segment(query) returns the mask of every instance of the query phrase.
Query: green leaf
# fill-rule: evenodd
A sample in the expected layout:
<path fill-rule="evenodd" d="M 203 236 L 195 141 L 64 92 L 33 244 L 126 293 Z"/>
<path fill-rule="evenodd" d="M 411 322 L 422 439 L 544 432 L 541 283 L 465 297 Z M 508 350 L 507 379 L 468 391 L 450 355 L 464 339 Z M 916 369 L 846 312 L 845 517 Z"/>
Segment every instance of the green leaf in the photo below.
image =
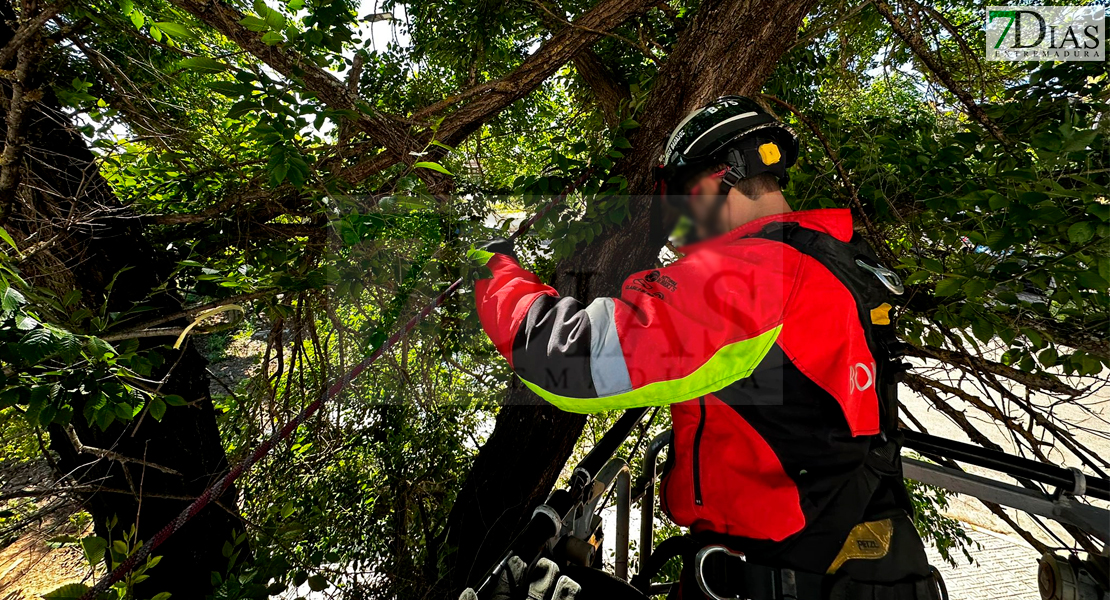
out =
<path fill-rule="evenodd" d="M 57 341 L 58 351 L 61 358 L 68 362 L 74 362 L 80 355 L 82 344 L 80 338 L 71 334 L 59 336 Z"/>
<path fill-rule="evenodd" d="M 1089 241 L 1094 237 L 1095 231 L 1095 226 L 1090 222 L 1086 221 L 1082 221 L 1073 224 L 1068 228 L 1067 233 L 1068 238 L 1072 243 L 1079 244 L 1083 244 Z"/>
<path fill-rule="evenodd" d="M 4 311 L 15 311 L 22 305 L 26 303 L 26 298 L 20 292 L 9 285 L 5 287 L 2 293 L 0 293 L 0 307 Z"/>
<path fill-rule="evenodd" d="M 439 147 L 444 149 L 450 152 L 454 152 L 455 148 L 449 145 L 434 139 L 429 142 L 429 145 Z M 357 113 L 355 113 L 352 118 L 357 118 Z M 347 111 L 352 113 L 355 111 Z"/>
<path fill-rule="evenodd" d="M 8 244 L 19 253 L 19 249 L 15 241 L 11 236 L 4 228 L 0 227 L 0 240 L 2 240 Z"/>
<path fill-rule="evenodd" d="M 98 410 L 95 415 L 95 421 L 98 426 L 103 432 L 107 429 L 115 419 L 115 412 L 109 408 L 103 408 L 105 409 Z"/>
<path fill-rule="evenodd" d="M 413 168 L 425 168 L 429 169 L 448 175 L 453 175 L 452 173 L 438 163 L 434 162 L 421 161 L 413 164 Z"/>
<path fill-rule="evenodd" d="M 104 393 L 97 389 L 85 402 L 83 409 L 83 414 L 90 426 L 94 421 L 97 413 L 106 403 L 106 398 Z"/>
<path fill-rule="evenodd" d="M 91 589 L 85 585 L 80 583 L 70 583 L 62 586 L 42 596 L 45 600 L 61 600 L 78 599 L 82 597 Z"/>
<path fill-rule="evenodd" d="M 1048 195 L 1042 192 L 1036 191 L 1029 191 L 1027 192 L 1023 192 L 1019 197 L 1019 199 L 1023 204 L 1034 205 L 1049 199 Z"/>
<path fill-rule="evenodd" d="M 904 285 L 914 285 L 922 282 L 928 279 L 931 274 L 929 271 L 923 270 L 919 270 L 914 272 L 904 279 Z"/>
<path fill-rule="evenodd" d="M 1081 271 L 1076 274 L 1076 280 L 1081 288 L 1097 290 L 1098 291 L 1106 291 L 1108 287 L 1108 280 L 1104 278 L 1092 270 L 1093 271 Z"/>
<path fill-rule="evenodd" d="M 268 45 L 275 45 L 280 43 L 284 41 L 284 37 L 282 33 L 275 31 L 270 31 L 262 35 L 261 40 L 262 42 Z"/>
<path fill-rule="evenodd" d="M 1104 222 L 1110 220 L 1110 204 L 1096 202 L 1087 205 L 1087 212 L 1095 216 Z"/>
<path fill-rule="evenodd" d="M 142 12 L 136 10 L 132 10 L 129 16 L 131 21 L 135 27 L 137 29 L 141 30 L 145 23 L 145 17 Z"/>
<path fill-rule="evenodd" d="M 175 38 L 182 39 L 195 40 L 196 36 L 189 28 L 179 24 L 171 22 L 156 22 L 155 25 L 165 33 Z"/>
<path fill-rule="evenodd" d="M 108 545 L 106 539 L 95 536 L 88 536 L 81 539 L 80 543 L 84 552 L 86 559 L 90 566 L 98 567 L 103 560 Z"/>
<path fill-rule="evenodd" d="M 993 250 L 1000 250 L 1008 246 L 1007 240 L 1008 232 L 1004 230 L 996 230 L 988 233 L 985 244 Z"/>
<path fill-rule="evenodd" d="M 185 406 L 187 403 L 184 398 L 178 395 L 167 395 L 162 397 L 162 399 L 167 405 L 172 406 Z"/>
<path fill-rule="evenodd" d="M 249 95 L 255 89 L 253 86 L 239 82 L 222 81 L 208 82 L 205 87 L 230 98 L 238 98 Z"/>
<path fill-rule="evenodd" d="M 17 352 L 27 364 L 36 364 L 51 353 L 54 349 L 54 338 L 52 333 L 45 328 L 41 328 L 30 331 L 22 337 L 17 346 Z"/>
<path fill-rule="evenodd" d="M 31 389 L 30 396 L 30 400 L 24 416 L 26 421 L 31 428 L 39 425 L 39 417 L 51 395 L 54 385 L 37 385 Z"/>
<path fill-rule="evenodd" d="M 467 252 L 467 260 L 477 266 L 485 266 L 495 253 L 484 250 L 478 249 L 472 247 Z"/>
<path fill-rule="evenodd" d="M 270 175 L 269 182 L 272 187 L 278 187 L 285 179 L 289 169 L 288 163 L 281 163 L 270 170 Z"/>
<path fill-rule="evenodd" d="M 922 263 L 925 268 L 933 273 L 939 274 L 944 272 L 944 268 L 943 264 L 938 260 L 931 258 L 926 257 L 922 259 Z"/>
<path fill-rule="evenodd" d="M 47 404 L 39 414 L 38 416 L 38 420 L 41 425 L 45 426 L 55 421 L 55 419 L 59 414 L 59 412 L 55 405 L 51 404 Z M 62 419 L 62 423 L 68 421 L 68 412 L 66 417 Z"/>
<path fill-rule="evenodd" d="M 20 388 L 10 388 L 0 393 L 0 409 L 7 408 L 20 402 Z"/>
<path fill-rule="evenodd" d="M 173 595 L 169 592 L 160 592 L 151 598 L 151 600 L 168 600 Z"/>
<path fill-rule="evenodd" d="M 261 103 L 253 100 L 241 100 L 231 106 L 226 115 L 227 118 L 232 119 L 238 119 L 243 116 L 254 110 L 261 109 L 262 107 Z"/>
<path fill-rule="evenodd" d="M 972 323 L 972 332 L 977 339 L 984 343 L 989 341 L 994 336 L 994 327 L 988 320 L 979 318 Z"/>
<path fill-rule="evenodd" d="M 327 580 L 321 575 L 314 575 L 308 578 L 308 584 L 311 590 L 316 591 L 321 591 L 325 590 L 328 586 Z"/>
<path fill-rule="evenodd" d="M 134 409 L 130 404 L 123 402 L 114 405 L 113 409 L 117 417 L 122 420 L 130 420 L 134 415 Z"/>
<path fill-rule="evenodd" d="M 216 73 L 224 71 L 229 67 L 223 63 L 208 57 L 198 56 L 184 59 L 179 63 L 179 67 L 206 73 Z"/>
<path fill-rule="evenodd" d="M 955 295 L 960 289 L 960 280 L 955 278 L 948 278 L 939 282 L 936 286 L 935 291 L 935 295 L 939 297 L 943 297 Z"/>
<path fill-rule="evenodd" d="M 256 16 L 249 15 L 241 19 L 239 23 L 249 30 L 255 32 L 261 32 L 268 31 L 269 27 L 264 20 Z"/>
<path fill-rule="evenodd" d="M 264 15 L 262 15 L 267 25 L 274 30 L 279 30 L 284 28 L 286 24 L 286 20 L 283 14 L 276 10 L 268 8 Z"/>
<path fill-rule="evenodd" d="M 167 407 L 165 401 L 159 397 L 154 397 L 150 402 L 149 407 L 149 411 L 152 417 L 157 421 L 161 421 L 165 413 Z"/>
<path fill-rule="evenodd" d="M 965 294 L 969 298 L 974 298 L 980 295 L 988 289 L 988 284 L 982 280 L 976 279 L 971 279 L 964 284 L 962 288 Z"/>
<path fill-rule="evenodd" d="M 1044 368 L 1054 367 L 1058 360 L 1058 354 L 1056 348 L 1050 347 L 1042 351 L 1038 356 L 1038 360 Z"/>
<path fill-rule="evenodd" d="M 90 336 L 88 344 L 89 344 L 89 349 L 96 358 L 103 359 L 108 353 L 118 354 L 113 346 L 107 342 L 95 336 Z"/>
<path fill-rule="evenodd" d="M 16 328 L 23 331 L 32 330 L 40 324 L 36 319 L 27 315 L 19 315 L 16 319 Z"/>

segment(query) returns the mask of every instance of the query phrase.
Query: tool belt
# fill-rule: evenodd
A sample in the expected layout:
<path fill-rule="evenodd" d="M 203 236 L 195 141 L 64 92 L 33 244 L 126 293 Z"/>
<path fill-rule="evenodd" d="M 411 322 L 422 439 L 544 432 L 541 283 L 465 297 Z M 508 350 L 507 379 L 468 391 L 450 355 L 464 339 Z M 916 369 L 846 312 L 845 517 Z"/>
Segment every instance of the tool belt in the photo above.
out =
<path fill-rule="evenodd" d="M 699 550 L 694 557 L 692 570 L 698 586 L 706 597 L 716 600 L 869 600 L 876 598 L 895 600 L 948 600 L 942 581 L 935 570 L 930 576 L 907 582 L 879 583 L 858 581 L 843 575 L 828 575 L 760 565 L 748 562 L 742 554 L 737 553 L 722 545 L 710 545 Z"/>
<path fill-rule="evenodd" d="M 684 565 L 681 585 L 685 590 L 684 598 L 698 597 L 692 587 L 695 581 L 703 596 L 713 600 L 869 600 L 880 598 L 887 600 L 947 600 L 947 592 L 939 573 L 932 566 L 893 582 L 874 582 L 852 577 L 841 568 L 846 562 L 856 559 L 878 559 L 887 554 L 893 530 L 888 520 L 860 524 L 853 530 L 840 553 L 827 572 L 823 573 L 758 564 L 747 560 L 745 556 L 723 544 L 704 544 L 689 536 L 676 536 L 663 541 L 650 556 L 640 573 L 633 577 L 631 584 L 638 589 L 647 591 L 651 580 L 672 557 L 682 556 Z"/>

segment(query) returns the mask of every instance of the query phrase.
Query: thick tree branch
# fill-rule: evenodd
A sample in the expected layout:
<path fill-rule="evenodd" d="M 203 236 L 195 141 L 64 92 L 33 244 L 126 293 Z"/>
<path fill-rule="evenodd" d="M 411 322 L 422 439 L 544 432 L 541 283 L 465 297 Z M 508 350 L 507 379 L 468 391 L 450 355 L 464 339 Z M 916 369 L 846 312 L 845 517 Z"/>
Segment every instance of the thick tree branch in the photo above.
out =
<path fill-rule="evenodd" d="M 977 69 L 980 81 L 980 86 L 984 85 L 984 75 L 982 62 L 980 60 L 980 54 L 973 50 L 959 29 L 942 13 L 931 6 L 921 3 L 916 0 L 907 0 L 908 3 L 912 5 L 917 9 L 927 13 L 943 27 L 952 37 L 960 47 L 963 54 L 968 63 L 974 65 Z"/>
<path fill-rule="evenodd" d="M 417 135 L 410 134 L 401 120 L 372 110 L 357 98 L 341 80 L 291 50 L 262 43 L 260 34 L 248 30 L 239 23 L 244 15 L 221 0 L 172 0 L 175 5 L 189 12 L 286 77 L 299 81 L 327 105 L 339 109 L 356 110 L 360 115 L 354 123 L 371 138 L 386 148 L 391 158 L 411 164 L 416 160 L 411 152 L 421 151 L 432 138 L 428 132 Z M 644 0 L 605 0 L 574 21 L 574 25 L 556 33 L 509 75 L 497 81 L 481 85 L 458 95 L 471 99 L 440 125 L 436 137 L 448 145 L 457 144 L 483 123 L 532 91 L 580 51 L 608 31 L 632 16 L 648 9 L 652 3 Z M 424 168 L 420 173 L 435 188 L 444 184 L 443 177 Z M 418 111 L 419 120 L 432 118 L 454 102 L 444 102 L 434 111 Z M 439 154 L 441 150 L 433 149 L 432 154 Z"/>
<path fill-rule="evenodd" d="M 10 76 L 11 86 L 11 96 L 7 103 L 6 127 L 4 148 L 0 156 L 0 225 L 4 224 L 10 215 L 16 199 L 17 189 L 22 178 L 22 160 L 25 143 L 23 138 L 24 134 L 26 115 L 30 106 L 41 96 L 41 92 L 27 89 L 30 82 L 31 70 L 39 55 L 37 39 L 39 27 L 29 28 L 29 24 L 25 24 L 17 33 L 12 43 L 16 41 L 20 33 L 27 32 L 22 42 L 17 46 L 17 64 Z M 33 10 L 34 4 L 33 0 L 23 2 L 23 14 Z"/>
<path fill-rule="evenodd" d="M 586 50 L 574 56 L 573 62 L 575 69 L 591 90 L 601 109 L 606 122 L 611 127 L 616 127 L 620 122 L 622 104 L 630 98 L 629 90 L 614 77 L 612 73 L 592 50 Z"/>
<path fill-rule="evenodd" d="M 576 70 L 591 90 L 601 109 L 606 122 L 612 127 L 619 125 L 621 104 L 631 97 L 627 87 L 619 83 L 594 51 L 588 47 L 573 56 L 572 60 Z M 569 25 L 561 9 L 551 3 L 541 0 L 536 0 L 534 4 L 541 9 L 538 16 L 551 31 L 558 31 Z"/>
<path fill-rule="evenodd" d="M 509 75 L 495 82 L 447 118 L 440 126 L 436 137 L 450 145 L 456 145 L 482 124 L 533 90 L 582 50 L 632 16 L 646 12 L 653 4 L 652 0 L 604 0 L 556 33 Z"/>
<path fill-rule="evenodd" d="M 55 16 L 66 6 L 69 0 L 60 0 L 46 6 L 34 16 L 19 23 L 19 27 L 12 39 L 0 50 L 0 68 L 2 68 L 15 58 L 19 49 L 36 35 L 47 22 Z M 20 16 L 26 18 L 28 12 L 24 11 Z"/>

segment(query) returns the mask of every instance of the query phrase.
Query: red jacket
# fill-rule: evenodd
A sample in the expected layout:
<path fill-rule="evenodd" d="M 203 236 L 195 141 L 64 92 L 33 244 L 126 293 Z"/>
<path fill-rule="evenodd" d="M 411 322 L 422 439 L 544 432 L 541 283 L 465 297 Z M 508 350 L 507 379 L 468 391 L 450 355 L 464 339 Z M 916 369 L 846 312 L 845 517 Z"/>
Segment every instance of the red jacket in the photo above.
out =
<path fill-rule="evenodd" d="M 556 406 L 571 412 L 595 412 L 639 406 L 671 405 L 674 434 L 673 450 L 662 484 L 663 507 L 677 524 L 704 531 L 759 540 L 784 540 L 821 515 L 852 480 L 879 429 L 876 365 L 860 316 L 870 312 L 878 324 L 889 307 L 859 307 L 852 293 L 821 262 L 787 244 L 755 236 L 775 221 L 790 222 L 848 243 L 854 236 L 849 210 L 825 209 L 769 216 L 744 225 L 720 237 L 683 248 L 685 256 L 668 267 L 635 273 L 624 282 L 620 298 L 599 298 L 588 304 L 562 297 L 507 255 L 495 254 L 488 263 L 493 276 L 476 284 L 478 314 L 488 335 L 526 385 Z"/>

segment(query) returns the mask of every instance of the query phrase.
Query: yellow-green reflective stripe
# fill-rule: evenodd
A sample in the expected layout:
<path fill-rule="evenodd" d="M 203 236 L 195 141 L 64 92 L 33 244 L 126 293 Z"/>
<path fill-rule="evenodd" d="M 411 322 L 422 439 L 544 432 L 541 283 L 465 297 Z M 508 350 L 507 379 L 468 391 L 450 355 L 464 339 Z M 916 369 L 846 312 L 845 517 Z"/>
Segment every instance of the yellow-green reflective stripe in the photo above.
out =
<path fill-rule="evenodd" d="M 781 325 L 755 337 L 724 346 L 691 374 L 680 379 L 654 382 L 624 393 L 594 398 L 573 398 L 552 393 L 529 381 L 520 378 L 535 393 L 564 411 L 578 413 L 588 413 L 647 406 L 661 406 L 690 399 L 722 389 L 734 382 L 749 376 L 766 355 L 777 338 L 781 329 Z"/>

